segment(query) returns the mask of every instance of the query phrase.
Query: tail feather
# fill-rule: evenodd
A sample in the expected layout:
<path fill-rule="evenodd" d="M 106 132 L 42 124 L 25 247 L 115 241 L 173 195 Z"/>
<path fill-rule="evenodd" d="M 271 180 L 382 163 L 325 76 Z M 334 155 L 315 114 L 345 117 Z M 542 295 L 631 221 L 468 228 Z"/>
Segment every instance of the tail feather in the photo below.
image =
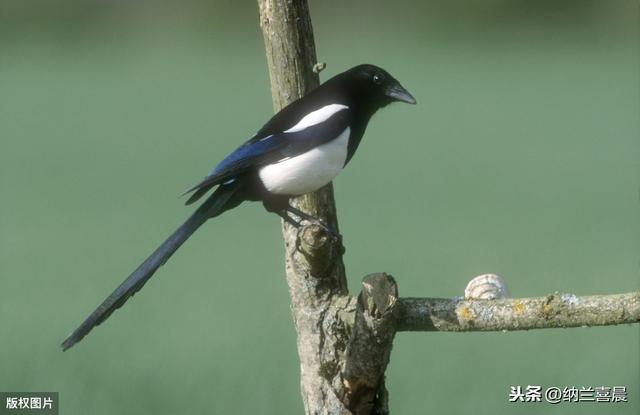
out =
<path fill-rule="evenodd" d="M 203 224 L 210 218 L 216 216 L 231 207 L 229 203 L 239 186 L 221 186 L 166 240 L 128 277 L 107 297 L 61 345 L 64 351 L 68 349 L 81 340 L 94 328 L 107 319 L 115 310 L 119 308 L 131 297 L 142 288 L 160 266 L 162 266 L 181 245 Z"/>
<path fill-rule="evenodd" d="M 210 190 L 214 185 L 209 185 L 202 187 L 198 188 L 195 191 L 188 199 L 185 203 L 186 205 L 190 205 L 198 200 Z M 192 191 L 194 190 L 189 190 Z"/>

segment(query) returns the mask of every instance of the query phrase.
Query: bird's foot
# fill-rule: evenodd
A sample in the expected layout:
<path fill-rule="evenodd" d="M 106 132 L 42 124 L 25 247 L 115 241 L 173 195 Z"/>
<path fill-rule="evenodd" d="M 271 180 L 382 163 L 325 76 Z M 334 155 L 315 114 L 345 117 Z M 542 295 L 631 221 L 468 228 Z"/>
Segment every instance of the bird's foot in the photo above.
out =
<path fill-rule="evenodd" d="M 339 248 L 340 253 L 342 256 L 346 252 L 346 248 L 344 247 L 342 235 L 330 225 L 318 219 L 313 220 L 307 220 L 312 224 L 316 225 L 320 227 L 331 237 L 333 241 Z"/>
<path fill-rule="evenodd" d="M 343 244 L 343 237 L 334 227 L 315 217 L 299 210 L 299 209 L 289 206 L 288 212 L 299 217 L 301 221 L 295 221 L 288 215 L 290 219 L 287 221 L 297 228 L 302 227 L 302 221 L 306 221 L 310 224 L 320 227 L 333 241 L 339 248 L 340 254 L 344 255 L 346 249 Z"/>

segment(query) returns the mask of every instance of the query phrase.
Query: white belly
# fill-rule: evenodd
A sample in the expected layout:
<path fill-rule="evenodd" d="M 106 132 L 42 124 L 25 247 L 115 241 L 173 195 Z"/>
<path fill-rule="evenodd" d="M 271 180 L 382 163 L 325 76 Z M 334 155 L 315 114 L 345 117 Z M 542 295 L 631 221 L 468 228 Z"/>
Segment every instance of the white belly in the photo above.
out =
<path fill-rule="evenodd" d="M 340 135 L 333 140 L 297 156 L 285 160 L 278 163 L 265 166 L 259 170 L 259 177 L 266 189 L 271 193 L 287 195 L 300 195 L 317 190 L 332 181 L 343 168 L 347 158 L 348 140 L 351 130 L 347 127 Z"/>

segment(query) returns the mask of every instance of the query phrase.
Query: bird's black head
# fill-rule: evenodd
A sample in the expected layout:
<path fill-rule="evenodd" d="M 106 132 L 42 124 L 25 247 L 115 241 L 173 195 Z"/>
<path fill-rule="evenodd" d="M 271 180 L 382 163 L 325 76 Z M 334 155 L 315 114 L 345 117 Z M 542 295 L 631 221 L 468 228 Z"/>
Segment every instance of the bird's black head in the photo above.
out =
<path fill-rule="evenodd" d="M 374 111 L 396 101 L 412 104 L 416 103 L 415 98 L 392 76 L 388 72 L 381 68 L 370 64 L 361 64 L 337 76 L 342 78 L 343 82 L 348 83 L 352 99 L 354 99 L 362 105 L 369 107 Z"/>

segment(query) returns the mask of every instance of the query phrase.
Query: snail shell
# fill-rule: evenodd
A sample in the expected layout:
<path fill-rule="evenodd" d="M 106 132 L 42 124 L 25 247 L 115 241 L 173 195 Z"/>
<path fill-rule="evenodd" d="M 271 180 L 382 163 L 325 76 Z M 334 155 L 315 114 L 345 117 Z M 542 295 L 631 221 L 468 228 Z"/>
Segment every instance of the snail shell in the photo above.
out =
<path fill-rule="evenodd" d="M 507 298 L 509 295 L 506 284 L 503 278 L 495 274 L 483 274 L 472 279 L 467 285 L 465 289 L 465 299 L 478 299 L 489 300 Z"/>

